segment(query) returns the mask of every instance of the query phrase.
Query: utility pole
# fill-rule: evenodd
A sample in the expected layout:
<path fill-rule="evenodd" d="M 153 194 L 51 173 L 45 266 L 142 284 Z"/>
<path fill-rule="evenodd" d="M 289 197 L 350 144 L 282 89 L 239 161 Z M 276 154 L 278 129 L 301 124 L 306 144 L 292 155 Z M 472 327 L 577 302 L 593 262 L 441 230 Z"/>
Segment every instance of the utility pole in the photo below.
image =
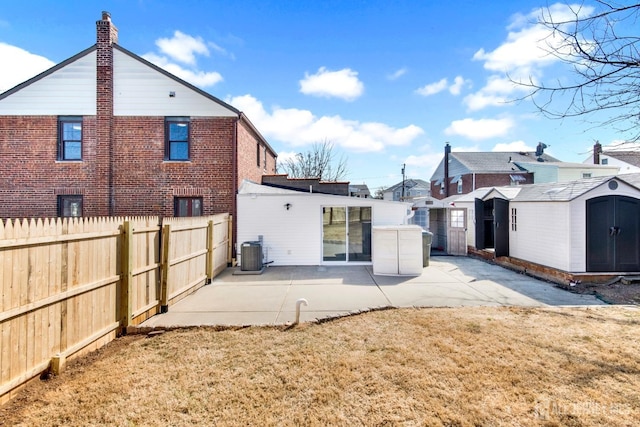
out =
<path fill-rule="evenodd" d="M 405 164 L 403 164 L 402 171 L 402 194 L 401 201 L 404 201 L 405 197 Z"/>

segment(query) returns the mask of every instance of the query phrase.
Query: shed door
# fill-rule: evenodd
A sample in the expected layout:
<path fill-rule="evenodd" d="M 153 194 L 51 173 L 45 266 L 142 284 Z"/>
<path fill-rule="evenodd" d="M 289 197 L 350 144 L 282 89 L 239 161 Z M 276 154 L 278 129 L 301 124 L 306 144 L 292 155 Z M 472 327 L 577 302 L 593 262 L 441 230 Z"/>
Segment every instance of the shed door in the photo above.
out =
<path fill-rule="evenodd" d="M 509 204 L 507 200 L 496 198 L 494 200 L 494 222 L 495 244 L 495 256 L 497 257 L 509 255 Z"/>
<path fill-rule="evenodd" d="M 640 271 L 640 200 L 625 196 L 604 196 L 591 199 L 586 202 L 587 242 L 586 254 L 587 258 L 587 271 L 594 272 L 623 272 Z"/>
<path fill-rule="evenodd" d="M 475 247 L 478 249 L 485 249 L 486 247 L 485 243 L 484 212 L 484 204 L 483 200 L 476 198 L 475 201 L 475 234 L 476 242 Z"/>
<path fill-rule="evenodd" d="M 447 252 L 451 255 L 467 255 L 466 231 L 467 229 L 466 209 L 450 209 L 449 213 L 447 235 L 447 241 L 448 245 Z"/>

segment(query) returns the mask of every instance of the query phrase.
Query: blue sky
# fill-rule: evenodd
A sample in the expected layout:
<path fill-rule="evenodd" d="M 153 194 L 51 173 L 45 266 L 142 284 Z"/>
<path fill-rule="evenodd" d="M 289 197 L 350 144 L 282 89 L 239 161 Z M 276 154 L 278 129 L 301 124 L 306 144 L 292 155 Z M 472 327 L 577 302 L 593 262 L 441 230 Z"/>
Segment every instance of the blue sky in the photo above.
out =
<path fill-rule="evenodd" d="M 550 7 L 558 17 L 566 13 L 566 4 L 541 1 L 424 1 L 414 0 L 274 1 L 246 0 L 224 1 L 166 0 L 68 1 L 40 1 L 3 2 L 0 12 L 0 93 L 95 43 L 95 23 L 105 9 L 119 30 L 119 44 L 244 111 L 281 157 L 308 150 L 314 142 L 331 141 L 336 154 L 347 159 L 349 174 L 345 179 L 355 184 L 367 183 L 372 191 L 400 182 L 403 163 L 408 177 L 428 180 L 439 162 L 446 142 L 456 151 L 534 150 L 539 140 L 549 146 L 546 152 L 564 161 L 583 162 L 596 139 L 606 145 L 629 137 L 612 127 L 594 126 L 583 119 L 552 120 L 539 115 L 530 101 L 508 102 L 524 95 L 523 89 L 511 84 L 506 76 L 569 81 L 571 70 L 540 50 L 541 41 L 547 34 L 535 22 L 541 7 Z M 582 13 L 592 11 L 588 0 Z"/>

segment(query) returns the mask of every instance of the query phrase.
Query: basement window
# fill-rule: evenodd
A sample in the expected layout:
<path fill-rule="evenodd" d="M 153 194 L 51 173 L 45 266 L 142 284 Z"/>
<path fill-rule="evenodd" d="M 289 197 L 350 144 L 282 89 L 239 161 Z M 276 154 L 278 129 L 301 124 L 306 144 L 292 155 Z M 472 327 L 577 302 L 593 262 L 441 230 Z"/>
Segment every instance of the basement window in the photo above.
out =
<path fill-rule="evenodd" d="M 203 202 L 201 197 L 174 197 L 174 216 L 179 217 L 183 217 L 202 216 L 203 212 Z"/>
<path fill-rule="evenodd" d="M 190 122 L 189 118 L 183 117 L 167 117 L 165 120 L 165 160 L 174 161 L 186 161 L 190 160 Z"/>
<path fill-rule="evenodd" d="M 57 198 L 57 217 L 83 217 L 83 195 L 58 195 Z"/>
<path fill-rule="evenodd" d="M 82 117 L 62 116 L 58 118 L 58 135 L 57 160 L 62 161 L 73 161 L 82 160 Z"/>

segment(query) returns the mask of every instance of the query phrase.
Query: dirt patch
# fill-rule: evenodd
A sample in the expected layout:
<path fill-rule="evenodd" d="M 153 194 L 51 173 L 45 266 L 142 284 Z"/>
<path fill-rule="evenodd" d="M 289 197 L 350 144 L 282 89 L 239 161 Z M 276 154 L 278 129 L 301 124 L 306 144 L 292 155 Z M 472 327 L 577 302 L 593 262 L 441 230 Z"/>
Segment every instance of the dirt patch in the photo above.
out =
<path fill-rule="evenodd" d="M 573 283 L 566 285 L 557 285 L 571 292 L 583 294 L 588 294 L 597 296 L 601 300 L 610 304 L 621 304 L 640 305 L 640 283 L 635 283 L 625 284 L 621 279 L 616 281 L 602 284 L 590 283 Z"/>
<path fill-rule="evenodd" d="M 0 409 L 0 425 L 46 426 L 115 425 L 408 425 L 506 426 L 521 425 L 593 425 L 630 426 L 640 420 L 640 309 L 634 307 L 606 306 L 586 308 L 506 308 L 408 309 L 377 311 L 319 324 L 303 324 L 293 328 L 249 328 L 222 331 L 206 328 L 169 331 L 152 338 L 126 337 L 71 365 L 66 372 L 49 380 L 31 384 L 18 398 Z"/>

